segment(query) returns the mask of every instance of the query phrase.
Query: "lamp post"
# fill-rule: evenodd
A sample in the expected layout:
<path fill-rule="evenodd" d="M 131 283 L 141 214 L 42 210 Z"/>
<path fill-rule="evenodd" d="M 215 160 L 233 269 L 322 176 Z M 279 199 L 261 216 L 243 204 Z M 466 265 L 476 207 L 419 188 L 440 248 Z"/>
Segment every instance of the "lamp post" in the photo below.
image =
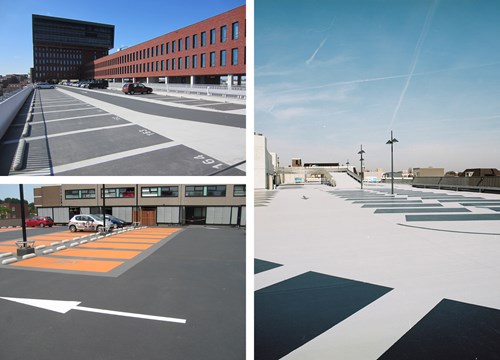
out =
<path fill-rule="evenodd" d="M 387 141 L 386 144 L 390 144 L 391 146 L 391 194 L 394 194 L 394 178 L 393 159 L 393 144 L 398 142 L 398 140 L 393 137 L 393 132 L 391 129 L 391 136 L 390 140 Z"/>
<path fill-rule="evenodd" d="M 360 179 L 361 189 L 363 189 L 363 160 L 364 162 L 363 154 L 366 152 L 362 149 L 362 145 L 361 144 L 361 148 L 358 154 L 360 154 L 360 162 L 361 166 L 360 173 Z"/>

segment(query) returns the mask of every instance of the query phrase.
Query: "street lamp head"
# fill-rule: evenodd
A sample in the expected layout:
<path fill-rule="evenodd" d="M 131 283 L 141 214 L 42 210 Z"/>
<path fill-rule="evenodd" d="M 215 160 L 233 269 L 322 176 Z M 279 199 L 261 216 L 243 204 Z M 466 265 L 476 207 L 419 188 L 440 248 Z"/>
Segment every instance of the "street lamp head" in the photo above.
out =
<path fill-rule="evenodd" d="M 357 153 L 359 154 L 364 154 L 365 152 L 366 151 L 362 150 Z"/>
<path fill-rule="evenodd" d="M 399 141 L 395 138 L 393 138 L 392 141 L 393 143 L 397 143 Z"/>

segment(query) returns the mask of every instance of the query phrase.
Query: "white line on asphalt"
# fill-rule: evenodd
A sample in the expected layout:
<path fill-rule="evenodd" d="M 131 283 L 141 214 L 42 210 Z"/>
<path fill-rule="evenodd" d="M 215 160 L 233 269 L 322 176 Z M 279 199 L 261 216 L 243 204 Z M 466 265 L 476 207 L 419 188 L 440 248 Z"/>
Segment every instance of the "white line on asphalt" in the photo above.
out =
<path fill-rule="evenodd" d="M 87 108 L 78 108 L 74 109 L 58 110 L 50 111 L 36 112 L 32 113 L 35 115 L 36 114 L 41 114 L 54 113 L 61 112 L 76 111 L 85 110 L 89 110 L 89 107 L 85 107 Z"/>
<path fill-rule="evenodd" d="M 180 143 L 173 141 L 167 143 L 150 146 L 126 151 L 112 154 L 84 160 L 63 165 L 53 167 L 53 173 L 56 174 L 62 172 L 70 171 L 84 167 L 95 165 L 115 160 L 119 160 L 128 157 L 142 154 L 154 151 L 168 148 L 180 145 L 178 144 Z M 18 175 L 35 175 L 40 172 L 45 173 L 50 169 L 42 169 L 30 172 L 25 172 Z"/>
<path fill-rule="evenodd" d="M 63 118 L 60 119 L 46 120 L 45 123 L 61 121 L 72 120 L 76 119 L 92 117 L 105 116 L 109 116 L 112 114 L 106 113 L 101 113 L 99 114 L 85 115 L 73 117 Z M 42 124 L 45 122 L 43 121 L 36 121 L 31 123 L 32 125 L 37 124 Z M 24 126 L 24 124 L 21 125 Z"/>
<path fill-rule="evenodd" d="M 131 126 L 136 124 L 131 123 L 127 123 L 125 124 L 121 124 L 103 127 L 86 129 L 78 130 L 62 133 L 54 134 L 46 136 L 39 136 L 28 138 L 25 139 L 29 142 L 35 140 L 39 140 L 41 139 L 58 137 L 77 134 L 96 131 L 111 129 Z M 20 141 L 18 140 L 11 140 L 9 141 L 5 141 L 4 144 L 8 144 L 17 143 Z"/>
<path fill-rule="evenodd" d="M 81 105 L 83 105 L 81 106 L 88 105 L 81 102 L 71 102 L 73 103 L 63 104 L 51 105 L 47 105 L 43 103 L 42 104 L 42 108 L 44 109 L 48 108 L 61 107 L 68 106 Z"/>

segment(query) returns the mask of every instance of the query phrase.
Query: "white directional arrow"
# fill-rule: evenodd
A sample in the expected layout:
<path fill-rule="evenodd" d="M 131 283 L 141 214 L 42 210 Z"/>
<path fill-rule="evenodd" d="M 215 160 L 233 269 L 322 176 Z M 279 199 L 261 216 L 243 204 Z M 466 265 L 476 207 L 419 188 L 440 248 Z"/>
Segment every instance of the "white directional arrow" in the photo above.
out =
<path fill-rule="evenodd" d="M 53 311 L 64 314 L 71 310 L 75 310 L 99 313 L 120 316 L 144 319 L 180 323 L 186 324 L 186 320 L 185 319 L 157 316 L 142 314 L 109 310 L 78 306 L 82 302 L 74 301 L 48 300 L 44 299 L 17 298 L 7 297 L 0 297 L 2 299 L 20 303 L 31 306 Z"/>

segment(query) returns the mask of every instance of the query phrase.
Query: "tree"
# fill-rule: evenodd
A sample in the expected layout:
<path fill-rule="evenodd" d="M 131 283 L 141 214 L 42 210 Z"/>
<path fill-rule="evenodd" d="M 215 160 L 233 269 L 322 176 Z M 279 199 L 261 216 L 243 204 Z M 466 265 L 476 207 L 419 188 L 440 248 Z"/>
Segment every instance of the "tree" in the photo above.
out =
<path fill-rule="evenodd" d="M 0 219 L 4 219 L 8 216 L 7 215 L 11 213 L 11 211 L 8 207 L 0 205 Z"/>

